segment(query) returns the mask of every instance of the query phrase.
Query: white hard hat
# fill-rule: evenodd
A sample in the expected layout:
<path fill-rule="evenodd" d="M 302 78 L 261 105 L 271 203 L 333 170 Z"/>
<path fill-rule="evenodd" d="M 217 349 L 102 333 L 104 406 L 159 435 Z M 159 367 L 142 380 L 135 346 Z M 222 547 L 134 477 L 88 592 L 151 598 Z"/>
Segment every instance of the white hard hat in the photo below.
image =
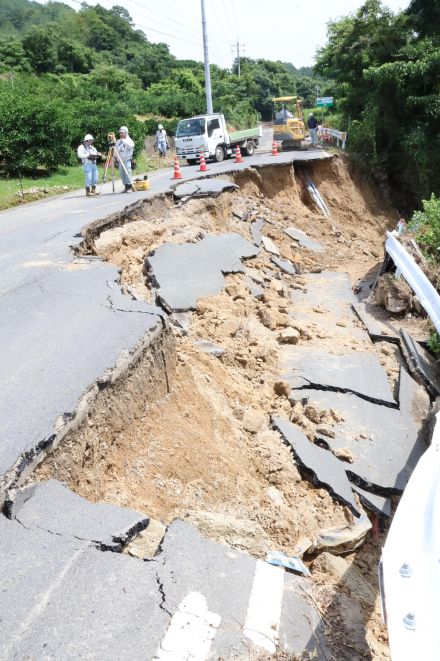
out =
<path fill-rule="evenodd" d="M 163 129 L 163 125 L 161 124 L 159 124 L 158 127 L 159 130 L 162 130 Z"/>
<path fill-rule="evenodd" d="M 86 134 L 84 138 L 84 141 L 93 141 L 94 139 L 92 135 L 90 134 Z"/>
<path fill-rule="evenodd" d="M 313 117 L 314 116 L 312 112 L 311 114 L 310 112 L 309 117 Z"/>
<path fill-rule="evenodd" d="M 125 126 L 121 126 L 121 129 L 120 127 L 119 132 L 124 132 L 128 133 L 128 128 Z"/>

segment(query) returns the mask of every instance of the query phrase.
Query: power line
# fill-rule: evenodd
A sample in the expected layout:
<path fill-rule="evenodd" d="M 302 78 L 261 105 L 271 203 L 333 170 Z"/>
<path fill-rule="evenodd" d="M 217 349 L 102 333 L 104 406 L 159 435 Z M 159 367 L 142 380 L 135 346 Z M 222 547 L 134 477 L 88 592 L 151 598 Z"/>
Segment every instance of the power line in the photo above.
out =
<path fill-rule="evenodd" d="M 144 32 L 145 30 L 147 31 L 167 36 L 173 39 L 174 39 L 187 42 L 187 43 L 191 43 L 193 45 L 200 46 L 203 44 L 200 42 L 195 42 L 185 38 L 170 34 L 169 33 L 153 29 L 150 27 L 135 23 L 134 25 L 139 28 L 141 28 Z"/>
<path fill-rule="evenodd" d="M 230 23 L 229 16 L 227 9 L 225 0 L 223 0 L 223 6 L 226 18 L 227 25 L 228 26 L 231 34 L 233 33 L 232 24 Z"/>
<path fill-rule="evenodd" d="M 154 10 L 149 9 L 142 4 L 136 0 L 127 0 L 133 4 L 134 4 L 143 9 L 144 12 L 148 12 L 154 15 L 161 16 L 159 17 L 164 18 L 169 22 L 171 22 L 174 26 L 175 22 L 168 16 Z M 198 35 L 200 35 L 200 29 L 196 30 L 193 28 L 186 25 L 182 24 L 185 29 L 184 31 L 188 31 L 196 33 Z M 159 23 L 164 24 L 159 21 L 155 20 L 155 22 Z M 179 31 L 183 31 L 178 28 Z M 165 27 L 170 27 L 165 25 Z"/>
<path fill-rule="evenodd" d="M 234 4 L 234 0 L 231 0 L 231 5 L 234 18 L 237 30 L 237 34 L 239 34 L 239 25 L 236 14 Z"/>

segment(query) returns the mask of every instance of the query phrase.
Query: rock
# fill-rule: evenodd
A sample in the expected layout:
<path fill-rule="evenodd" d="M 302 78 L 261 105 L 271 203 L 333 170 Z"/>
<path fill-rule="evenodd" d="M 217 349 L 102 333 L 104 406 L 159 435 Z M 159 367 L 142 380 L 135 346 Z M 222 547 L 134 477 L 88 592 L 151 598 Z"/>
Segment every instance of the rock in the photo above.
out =
<path fill-rule="evenodd" d="M 354 456 L 351 450 L 347 448 L 336 448 L 334 451 L 335 456 L 344 461 L 346 461 L 352 464 L 354 460 Z"/>
<path fill-rule="evenodd" d="M 318 427 L 316 430 L 317 434 L 322 434 L 320 435 L 326 436 L 330 438 L 335 438 L 335 432 L 331 429 L 327 427 Z"/>
<path fill-rule="evenodd" d="M 136 538 L 125 547 L 124 552 L 132 556 L 143 560 L 153 558 L 157 551 L 166 531 L 166 527 L 158 521 L 150 518 L 149 524 L 146 530 L 142 531 Z"/>
<path fill-rule="evenodd" d="M 322 418 L 322 412 L 316 407 L 311 404 L 309 404 L 305 407 L 304 412 L 307 418 L 316 424 L 320 422 Z"/>
<path fill-rule="evenodd" d="M 290 385 L 287 381 L 281 380 L 274 383 L 274 392 L 279 396 L 284 396 L 287 398 L 289 397 L 291 389 Z"/>
<path fill-rule="evenodd" d="M 397 280 L 393 274 L 387 273 L 379 278 L 375 293 L 375 298 L 376 302 L 385 307 L 389 312 L 396 313 L 400 313 L 404 312 L 410 308 L 412 297 L 413 299 L 412 291 L 408 284 L 401 278 Z"/>
<path fill-rule="evenodd" d="M 279 249 L 271 239 L 265 236 L 262 236 L 262 242 L 265 249 L 267 251 L 279 257 L 280 255 Z"/>
<path fill-rule="evenodd" d="M 271 330 L 274 330 L 278 324 L 278 320 L 275 314 L 268 308 L 262 308 L 259 312 L 260 319 L 264 326 L 265 326 Z"/>
<path fill-rule="evenodd" d="M 225 287 L 225 291 L 231 296 L 233 300 L 241 299 L 245 299 L 245 298 L 247 294 L 247 290 L 245 286 L 241 285 L 233 284 L 231 284 Z"/>
<path fill-rule="evenodd" d="M 283 290 L 283 284 L 280 280 L 274 279 L 273 279 L 270 284 L 270 289 L 279 293 L 281 293 Z"/>
<path fill-rule="evenodd" d="M 267 496 L 276 506 L 281 507 L 285 504 L 285 500 L 283 495 L 281 491 L 274 486 L 271 486 L 266 489 L 266 494 Z"/>
<path fill-rule="evenodd" d="M 247 409 L 244 416 L 243 421 L 243 426 L 245 430 L 251 433 L 257 433 L 262 427 L 265 421 L 265 416 L 261 411 L 254 409 Z"/>
<path fill-rule="evenodd" d="M 297 344 L 300 338 L 300 333 L 295 329 L 291 327 L 287 327 L 280 332 L 278 336 L 279 343 L 288 344 Z"/>

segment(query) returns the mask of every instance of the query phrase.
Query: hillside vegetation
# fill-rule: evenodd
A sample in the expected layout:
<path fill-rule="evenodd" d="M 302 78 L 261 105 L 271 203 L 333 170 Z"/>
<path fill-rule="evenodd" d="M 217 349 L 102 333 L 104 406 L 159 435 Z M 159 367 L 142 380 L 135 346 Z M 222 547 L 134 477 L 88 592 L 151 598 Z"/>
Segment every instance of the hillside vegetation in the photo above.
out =
<path fill-rule="evenodd" d="M 392 186 L 394 200 L 399 209 L 411 209 L 420 204 L 421 198 L 429 198 L 432 192 L 440 194 L 440 2 L 436 0 L 412 0 L 407 10 L 394 15 L 378 0 L 367 0 L 357 12 L 329 24 L 327 44 L 318 52 L 317 69 L 321 74 L 334 79 L 334 94 L 338 101 L 338 112 L 342 117 L 342 123 L 349 126 L 349 141 L 351 152 L 366 171 L 389 179 Z"/>
<path fill-rule="evenodd" d="M 179 118 L 204 112 L 205 106 L 203 63 L 189 60 L 176 60 L 165 43 L 151 43 L 142 31 L 135 28 L 127 10 L 119 5 L 110 9 L 84 4 L 78 12 L 60 2 L 50 2 L 44 5 L 26 0 L 0 0 L 0 111 L 2 119 L 0 130 L 0 170 L 11 174 L 43 167 L 49 170 L 75 161 L 74 150 L 86 131 L 96 135 L 98 147 L 105 148 L 107 131 L 116 129 L 122 124 L 127 124 L 138 147 L 143 143 L 143 135 L 155 131 L 158 117 L 171 133 Z M 246 58 L 241 60 L 241 76 L 213 65 L 211 71 L 215 111 L 224 112 L 230 122 L 238 128 L 255 123 L 259 117 L 270 118 L 272 96 L 299 93 L 312 102 L 314 98 L 315 80 L 304 75 L 291 64 Z M 145 123 L 135 120 L 134 114 L 152 118 Z"/>

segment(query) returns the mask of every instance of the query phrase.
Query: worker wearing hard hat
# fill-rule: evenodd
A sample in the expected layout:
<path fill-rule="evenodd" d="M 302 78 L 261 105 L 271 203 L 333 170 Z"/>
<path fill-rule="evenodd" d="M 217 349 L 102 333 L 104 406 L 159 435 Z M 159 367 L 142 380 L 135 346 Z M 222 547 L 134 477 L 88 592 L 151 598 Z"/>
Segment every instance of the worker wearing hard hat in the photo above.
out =
<path fill-rule="evenodd" d="M 94 140 L 92 134 L 86 134 L 83 141 L 79 146 L 77 150 L 77 156 L 82 161 L 85 179 L 86 196 L 92 196 L 97 195 L 96 188 L 98 181 L 98 170 L 96 162 L 101 155 L 92 144 Z"/>
<path fill-rule="evenodd" d="M 318 126 L 318 122 L 315 117 L 313 113 L 310 113 L 308 118 L 307 125 L 312 145 L 316 145 L 318 142 L 317 136 Z"/>
<path fill-rule="evenodd" d="M 163 125 L 159 123 L 158 128 L 156 135 L 156 139 L 154 147 L 159 153 L 159 158 L 165 158 L 167 150 L 169 149 L 169 144 L 166 131 L 163 127 Z"/>
<path fill-rule="evenodd" d="M 134 148 L 134 141 L 130 138 L 128 129 L 126 126 L 122 126 L 119 130 L 119 138 L 116 142 L 115 146 L 117 155 L 119 172 L 124 188 L 123 192 L 127 193 L 133 191 L 132 180 L 132 160 Z"/>

